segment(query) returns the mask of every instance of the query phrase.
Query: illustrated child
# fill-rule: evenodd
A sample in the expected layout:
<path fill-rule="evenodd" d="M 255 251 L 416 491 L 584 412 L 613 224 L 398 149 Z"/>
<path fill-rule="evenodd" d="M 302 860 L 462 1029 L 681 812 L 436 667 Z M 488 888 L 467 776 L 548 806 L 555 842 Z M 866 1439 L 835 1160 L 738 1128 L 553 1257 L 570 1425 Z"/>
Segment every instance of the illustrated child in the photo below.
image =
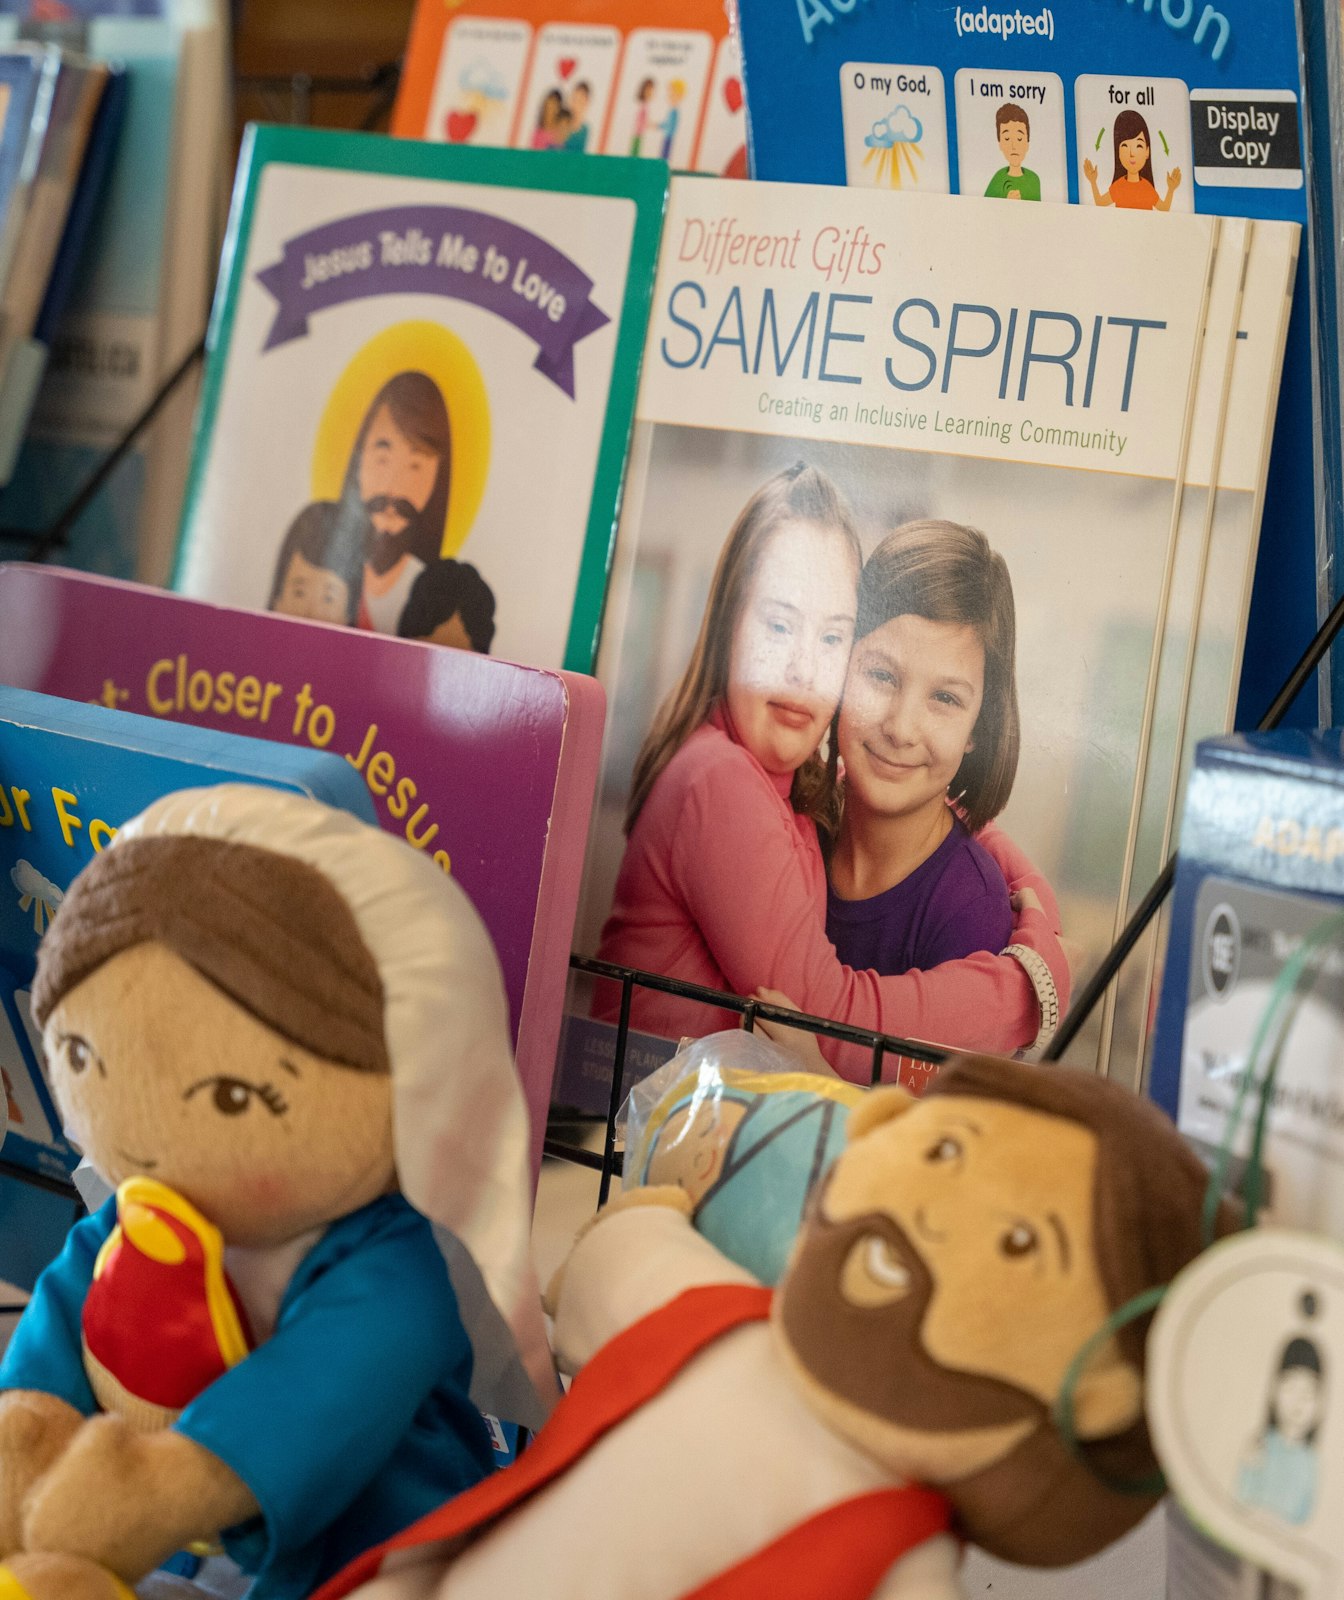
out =
<path fill-rule="evenodd" d="M 517 1363 L 509 1327 L 536 1383 L 550 1368 L 528 1255 L 528 1121 L 512 1060 L 503 983 L 489 935 L 457 886 L 403 841 L 305 797 L 246 784 L 171 793 L 125 827 L 74 881 L 39 952 L 33 997 L 56 1100 L 69 1134 L 116 1197 L 74 1227 L 58 1260 L 44 1272 L 0 1364 L 0 1560 L 0 1592 L 47 1600 L 110 1600 L 123 1589 L 41 1581 L 41 1553 L 84 1558 L 130 1584 L 192 1544 L 221 1542 L 253 1583 L 250 1600 L 302 1600 L 344 1561 L 492 1471 L 493 1451 L 478 1407 L 517 1403 L 475 1378 Z"/>
<path fill-rule="evenodd" d="M 668 86 L 668 111 L 659 128 L 663 136 L 660 151 L 661 159 L 669 162 L 679 127 L 681 113 L 680 108 L 686 92 L 685 81 L 675 78 Z"/>
<path fill-rule="evenodd" d="M 1117 115 L 1113 131 L 1114 153 L 1114 178 L 1109 188 L 1103 195 L 1097 184 L 1097 166 L 1089 159 L 1084 160 L 1083 169 L 1097 206 L 1114 205 L 1122 209 L 1169 211 L 1175 191 L 1182 181 L 1180 167 L 1169 168 L 1165 197 L 1160 197 L 1157 192 L 1151 158 L 1151 141 L 1145 118 L 1136 110 L 1124 110 Z"/>
<path fill-rule="evenodd" d="M 446 558 L 430 565 L 417 577 L 398 625 L 398 635 L 488 654 L 495 630 L 495 596 L 473 565 Z"/>
<path fill-rule="evenodd" d="M 580 81 L 573 87 L 569 109 L 570 127 L 563 141 L 563 148 L 570 151 L 581 153 L 587 151 L 590 131 L 587 120 L 591 97 L 591 86 L 585 81 Z"/>
<path fill-rule="evenodd" d="M 1316 1342 L 1298 1335 L 1285 1344 L 1272 1381 L 1264 1430 L 1240 1465 L 1236 1493 L 1241 1503 L 1267 1511 L 1294 1527 L 1309 1522 L 1316 1503 L 1318 1472 L 1318 1436 L 1325 1412 L 1325 1364 Z M 1316 1297 L 1309 1293 L 1302 1297 L 1302 1309 L 1308 1318 L 1316 1316 Z"/>
<path fill-rule="evenodd" d="M 982 951 L 1000 951 L 1011 939 L 1012 917 L 1007 886 L 998 865 L 973 836 L 1002 811 L 1011 793 L 1020 749 L 1015 673 L 1015 610 L 1007 566 L 978 531 L 950 522 L 929 520 L 911 523 L 890 534 L 871 554 L 860 578 L 856 639 L 837 722 L 839 754 L 845 772 L 840 827 L 830 858 L 826 930 L 842 962 L 886 974 L 929 968 Z"/>
<path fill-rule="evenodd" d="M 351 625 L 356 621 L 363 576 L 363 539 L 357 522 L 342 515 L 342 508 L 335 502 L 315 502 L 300 512 L 284 536 L 276 567 L 267 609 L 282 614 Z"/>
<path fill-rule="evenodd" d="M 530 147 L 535 150 L 553 149 L 557 146 L 559 120 L 564 108 L 563 96 L 557 88 L 546 92 L 539 109 L 537 123 L 530 140 Z"/>
<path fill-rule="evenodd" d="M 1023 165 L 1029 146 L 1030 126 L 1027 114 L 1020 106 L 1010 102 L 999 106 L 995 117 L 997 141 L 1007 164 L 993 175 L 985 191 L 986 197 L 1033 201 L 1041 201 L 1040 182 L 1038 175 Z"/>
<path fill-rule="evenodd" d="M 642 144 L 649 127 L 649 107 L 655 88 L 654 78 L 647 77 L 641 81 L 636 92 L 636 108 L 629 154 L 637 157 L 643 155 Z"/>
<path fill-rule="evenodd" d="M 695 648 L 681 682 L 662 706 L 634 767 L 627 819 L 628 840 L 599 949 L 600 958 L 746 996 L 764 988 L 781 991 L 810 1013 L 881 1031 L 964 1044 L 970 1038 L 1013 1051 L 1033 1043 L 1041 1025 L 1042 1002 L 1023 966 L 1012 956 L 887 978 L 842 964 L 825 933 L 826 879 L 816 825 L 833 800 L 836 752 L 819 753 L 842 691 L 855 622 L 860 551 L 851 514 L 829 477 L 801 462 L 765 482 L 744 506 L 720 554 Z M 1065 995 L 1069 982 L 1049 887 L 1001 833 L 983 838 L 1012 888 L 1030 890 L 1013 939 L 1035 951 Z M 709 1006 L 636 988 L 631 1026 L 672 1040 L 732 1026 L 733 1016 Z M 599 987 L 593 1014 L 614 1021 L 618 997 Z M 867 1082 L 868 1058 L 832 1062 Z"/>

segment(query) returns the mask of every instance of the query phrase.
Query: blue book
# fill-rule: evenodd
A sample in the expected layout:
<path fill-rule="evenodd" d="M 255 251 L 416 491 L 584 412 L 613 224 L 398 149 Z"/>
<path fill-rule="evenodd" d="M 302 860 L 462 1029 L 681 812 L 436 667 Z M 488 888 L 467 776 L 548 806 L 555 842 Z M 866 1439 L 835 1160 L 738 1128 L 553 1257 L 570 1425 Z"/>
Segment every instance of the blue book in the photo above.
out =
<path fill-rule="evenodd" d="M 109 70 L 59 248 L 34 331 L 34 339 L 49 350 L 62 316 L 71 300 L 83 256 L 113 162 L 128 103 L 130 81 L 124 68 L 116 65 Z"/>
<path fill-rule="evenodd" d="M 72 879 L 122 824 L 167 792 L 214 783 L 242 781 L 301 792 L 375 823 L 372 799 L 362 777 L 341 756 L 78 704 L 22 690 L 0 687 L 0 1077 L 9 1117 L 2 1158 L 38 1179 L 65 1180 L 79 1157 L 65 1138 L 42 1071 L 40 1037 L 28 1006 L 38 944 Z M 7 1176 L 0 1180 L 0 1279 L 28 1285 L 71 1220 L 70 1204 L 32 1184 Z"/>
<path fill-rule="evenodd" d="M 15 259 L 3 301 L 5 331 L 0 339 L 4 375 L 0 379 L 0 485 L 8 481 L 27 430 L 59 317 L 70 299 L 81 254 L 87 242 L 98 200 L 108 174 L 126 104 L 126 73 L 78 57 L 64 56 L 29 212 L 33 215 Z"/>
<path fill-rule="evenodd" d="M 164 10 L 164 0 L 0 0 L 0 16 L 11 16 L 34 22 L 55 23 L 90 19 L 96 17 L 160 17 Z"/>
<path fill-rule="evenodd" d="M 0 14 L 0 42 L 36 32 L 97 61 L 120 63 L 128 75 L 123 125 L 36 399 L 31 430 L 0 501 L 0 526 L 36 534 L 58 516 L 205 329 L 223 219 L 226 66 L 222 0 L 163 0 L 149 9 L 97 4 L 71 6 L 71 20 L 35 27 L 24 8 Z M 190 381 L 180 389 L 81 517 L 61 560 L 112 576 L 166 580 L 186 469 L 196 385 Z M 18 539 L 0 546 L 0 554 L 23 556 L 27 545 Z"/>
<path fill-rule="evenodd" d="M 42 144 L 41 131 L 34 131 L 34 122 L 45 116 L 44 106 L 54 88 L 55 56 L 30 44 L 0 51 L 0 281 L 16 245 L 26 206 L 26 193 L 33 179 Z"/>
<path fill-rule="evenodd" d="M 1150 1086 L 1152 1094 L 1210 1160 L 1223 1145 L 1244 1076 L 1255 1067 L 1232 1148 L 1234 1177 L 1250 1154 L 1263 1085 L 1272 1056 L 1278 1056 L 1265 1142 L 1266 1198 L 1274 1223 L 1340 1236 L 1344 1228 L 1344 1103 L 1338 1067 L 1344 1045 L 1344 734 L 1308 734 L 1294 730 L 1207 740 L 1200 746 L 1187 800 Z M 1291 961 L 1301 955 L 1305 969 L 1282 1005 L 1258 1063 L 1249 1061 L 1250 1046 Z"/>
<path fill-rule="evenodd" d="M 1296 6 L 1289 0 L 1223 0 L 1181 4 L 1109 0 L 1058 6 L 899 0 L 738 0 L 752 167 L 756 178 L 972 194 L 1010 203 L 1073 203 L 1306 222 Z M 1316 628 L 1317 555 L 1311 326 L 1305 251 L 1301 252 L 1266 501 L 1270 509 L 1255 571 L 1237 721 L 1256 721 Z M 1325 481 L 1340 484 L 1341 430 L 1320 428 Z M 1315 725 L 1316 701 L 1307 695 L 1294 720 Z M 1139 156 L 1132 174 L 1121 158 Z"/>

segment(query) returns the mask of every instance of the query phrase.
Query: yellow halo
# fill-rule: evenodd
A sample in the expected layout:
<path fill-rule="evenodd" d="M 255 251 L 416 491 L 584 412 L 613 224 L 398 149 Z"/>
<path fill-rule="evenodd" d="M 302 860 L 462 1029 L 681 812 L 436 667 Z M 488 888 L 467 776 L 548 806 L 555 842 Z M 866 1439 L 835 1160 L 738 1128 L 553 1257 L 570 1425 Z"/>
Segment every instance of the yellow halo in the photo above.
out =
<path fill-rule="evenodd" d="M 317 427 L 311 466 L 311 495 L 314 500 L 339 500 L 349 460 L 370 402 L 386 382 L 402 371 L 422 371 L 438 385 L 447 406 L 452 442 L 452 472 L 448 510 L 441 554 L 454 557 L 466 540 L 481 504 L 489 469 L 491 426 L 488 393 L 477 362 L 462 338 L 441 324 L 426 321 L 406 321 L 384 329 L 357 352 L 335 384 Z"/>

